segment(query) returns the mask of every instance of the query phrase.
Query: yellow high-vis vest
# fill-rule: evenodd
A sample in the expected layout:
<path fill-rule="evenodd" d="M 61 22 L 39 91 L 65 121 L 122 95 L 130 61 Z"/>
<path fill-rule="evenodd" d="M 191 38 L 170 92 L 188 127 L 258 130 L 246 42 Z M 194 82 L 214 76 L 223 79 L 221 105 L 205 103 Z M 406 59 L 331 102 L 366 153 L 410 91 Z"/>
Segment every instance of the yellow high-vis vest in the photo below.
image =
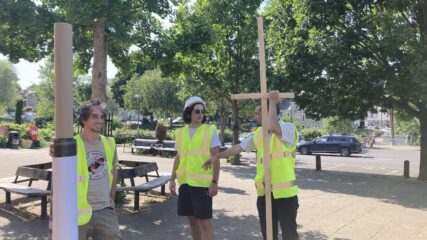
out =
<path fill-rule="evenodd" d="M 189 126 L 187 125 L 182 128 L 176 130 L 175 134 L 176 146 L 180 161 L 179 165 L 176 172 L 178 183 L 181 185 L 186 183 L 191 186 L 198 187 L 209 187 L 211 183 L 213 175 L 213 169 L 205 170 L 202 166 L 211 156 L 211 142 L 215 126 L 213 125 L 202 124 L 196 131 L 193 137 L 190 140 L 189 130 Z"/>
<path fill-rule="evenodd" d="M 270 137 L 270 149 L 271 183 L 271 187 L 274 199 L 292 197 L 297 195 L 298 191 L 298 187 L 296 186 L 294 181 L 296 180 L 294 168 L 295 164 L 295 153 L 298 140 L 297 137 L 298 135 L 296 127 L 295 130 L 295 140 L 291 146 L 287 147 L 280 138 L 274 134 Z M 258 196 L 265 196 L 264 173 L 264 166 L 262 160 L 264 157 L 264 153 L 262 133 L 262 127 L 257 128 L 253 139 L 257 152 L 257 157 L 255 183 Z"/>
<path fill-rule="evenodd" d="M 89 175 L 85 149 L 83 140 L 80 135 L 76 135 L 75 138 L 77 145 L 77 188 L 78 210 L 78 224 L 79 226 L 87 224 L 90 220 L 92 215 L 92 209 L 88 201 L 87 196 L 89 180 Z M 114 138 L 109 138 L 110 141 L 107 140 L 105 136 L 100 135 L 101 140 L 103 143 L 107 160 L 107 169 L 109 180 L 109 189 L 111 190 L 113 179 L 113 165 L 115 150 L 115 143 Z"/>

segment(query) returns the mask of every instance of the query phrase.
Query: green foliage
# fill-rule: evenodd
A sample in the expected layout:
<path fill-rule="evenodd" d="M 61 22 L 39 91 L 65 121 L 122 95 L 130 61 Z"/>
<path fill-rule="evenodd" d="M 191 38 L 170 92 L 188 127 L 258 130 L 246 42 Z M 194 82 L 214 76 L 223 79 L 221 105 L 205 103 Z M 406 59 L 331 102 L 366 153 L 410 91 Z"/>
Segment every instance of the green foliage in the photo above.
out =
<path fill-rule="evenodd" d="M 291 116 L 285 116 L 281 118 L 286 122 L 289 122 L 294 124 L 298 130 L 298 131 L 301 130 L 301 122 L 299 121 L 294 120 L 296 119 L 291 119 Z"/>
<path fill-rule="evenodd" d="M 31 61 L 38 60 L 52 52 L 53 24 L 60 21 L 69 23 L 73 25 L 73 38 L 75 58 L 74 66 L 77 71 L 77 75 L 85 75 L 91 66 L 91 61 L 95 51 L 106 52 L 111 58 L 115 65 L 124 72 L 130 70 L 129 55 L 130 46 L 140 49 L 143 53 L 155 52 L 157 38 L 155 36 L 160 32 L 160 22 L 155 16 L 165 17 L 170 12 L 168 0 L 149 0 L 139 1 L 135 0 L 121 1 L 78 0 L 70 1 L 51 0 L 39 1 L 22 0 L 24 1 L 3 1 L 0 13 L 0 18 L 2 25 L 0 29 L 0 51 L 14 61 L 23 58 Z M 102 80 L 101 82 L 93 81 L 102 89 L 106 85 L 105 78 L 99 79 L 98 74 L 93 74 L 93 80 Z M 106 60 L 107 54 L 104 59 L 95 59 L 94 66 L 102 65 Z M 105 38 L 98 36 L 94 29 L 101 25 L 100 35 L 105 34 Z M 107 76 L 105 70 L 101 69 L 101 76 Z M 100 43 L 104 44 L 105 48 L 96 48 Z M 107 92 L 103 92 L 104 98 Z M 105 26 L 100 24 L 105 22 Z"/>
<path fill-rule="evenodd" d="M 232 130 L 228 129 L 227 128 L 224 132 L 225 138 L 224 137 L 224 142 L 229 143 L 233 141 L 233 134 Z M 247 136 L 247 133 L 246 134 Z"/>
<path fill-rule="evenodd" d="M 306 141 L 310 141 L 313 140 L 318 137 L 323 135 L 324 133 L 321 129 L 311 128 L 305 128 L 298 132 L 303 135 L 304 135 Z"/>
<path fill-rule="evenodd" d="M 416 118 L 411 117 L 406 114 L 402 112 L 397 112 L 395 115 L 395 121 L 396 133 L 398 134 L 405 135 L 409 135 L 419 137 L 420 135 L 420 125 L 419 120 L 418 122 Z"/>
<path fill-rule="evenodd" d="M 318 118 L 330 116 L 338 116 L 349 119 L 363 119 L 369 111 L 374 113 L 376 104 L 385 108 L 393 106 L 404 110 L 412 116 L 426 108 L 426 94 L 427 86 L 425 78 L 420 76 L 427 70 L 427 58 L 424 54 L 427 48 L 427 43 L 417 36 L 425 34 L 423 28 L 414 27 L 421 21 L 416 16 L 416 11 L 423 11 L 413 0 L 404 3 L 399 0 L 381 1 L 280 1 L 276 0 L 267 11 L 267 16 L 270 22 L 268 33 L 269 41 L 273 47 L 276 73 L 283 79 L 276 84 L 282 89 L 286 88 L 298 93 L 296 101 L 310 117 Z"/>
<path fill-rule="evenodd" d="M 39 140 L 34 140 L 34 142 L 33 140 L 30 148 L 33 149 L 37 149 L 42 147 L 41 141 Z"/>
<path fill-rule="evenodd" d="M 114 129 L 118 129 L 123 127 L 123 125 L 119 118 L 120 117 L 114 116 L 113 115 L 113 119 L 112 128 Z"/>
<path fill-rule="evenodd" d="M 30 125 L 26 124 L 6 123 L 7 124 L 2 124 L 9 128 L 9 131 L 15 131 L 19 132 L 20 138 L 23 139 L 30 139 L 29 132 L 28 134 L 29 126 Z"/>
<path fill-rule="evenodd" d="M 18 86 L 18 78 L 13 67 L 10 63 L 6 61 L 0 60 L 0 111 L 0 115 L 3 114 L 7 107 L 12 107 L 15 103 L 15 102 L 19 95 Z"/>
<path fill-rule="evenodd" d="M 427 129 L 427 82 L 425 78 L 427 71 L 427 30 L 424 17 L 427 13 L 426 2 L 394 0 L 380 1 L 314 1 L 310 0 L 290 1 L 273 0 L 265 12 L 269 22 L 268 33 L 268 41 L 272 47 L 272 54 L 275 63 L 274 70 L 279 77 L 276 85 L 279 90 L 290 90 L 296 93 L 295 102 L 306 112 L 307 116 L 317 119 L 332 116 L 353 120 L 365 118 L 368 112 L 377 113 L 376 107 L 404 111 L 407 115 L 418 119 L 421 129 Z M 421 160 L 419 178 L 423 180 L 427 180 L 427 131 L 422 130 Z"/>
<path fill-rule="evenodd" d="M 46 127 L 53 122 L 53 118 L 45 118 L 41 117 L 38 117 L 34 118 L 34 124 L 39 128 L 44 128 Z"/>
<path fill-rule="evenodd" d="M 5 148 L 7 147 L 8 137 L 9 136 L 4 135 L 0 135 L 0 148 Z"/>
<path fill-rule="evenodd" d="M 36 96 L 37 100 L 37 106 L 36 111 L 38 117 L 49 119 L 54 119 L 55 103 L 55 86 L 54 63 L 52 58 L 49 58 L 39 69 L 39 75 L 41 80 L 38 84 L 33 86 L 33 90 Z"/>
<path fill-rule="evenodd" d="M 158 116 L 162 116 L 166 118 L 178 114 L 182 111 L 182 104 L 177 95 L 178 89 L 177 83 L 168 78 L 162 78 L 160 70 L 151 70 L 144 73 L 144 75 L 131 79 L 126 86 L 126 93 L 124 97 L 125 101 L 125 106 L 129 109 L 135 110 L 140 113 L 143 112 L 153 112 Z"/>
<path fill-rule="evenodd" d="M 324 119 L 324 121 L 323 128 L 326 133 L 331 135 L 334 134 L 341 134 L 348 135 L 354 133 L 356 129 L 351 120 L 336 118 L 338 117 L 331 117 Z"/>
<path fill-rule="evenodd" d="M 49 142 L 50 142 L 52 137 L 55 136 L 55 132 L 54 128 L 41 128 L 39 131 L 39 139 Z"/>
<path fill-rule="evenodd" d="M 136 138 L 149 139 L 155 139 L 155 132 L 151 130 L 135 129 L 115 129 L 113 133 L 116 143 L 120 144 L 125 143 L 129 143 L 136 139 Z M 174 133 L 172 131 L 168 131 L 166 139 L 168 140 L 172 139 Z"/>
<path fill-rule="evenodd" d="M 235 93 L 259 91 L 259 71 L 256 22 L 257 11 L 262 1 L 256 0 L 243 1 L 239 0 L 235 1 L 213 0 L 209 1 L 197 0 L 191 5 L 182 4 L 178 7 L 175 20 L 170 28 L 164 32 L 161 43 L 162 53 L 160 64 L 163 73 L 179 81 L 182 87 L 180 95 L 182 100 L 192 95 L 203 96 L 204 101 L 213 102 L 220 116 L 225 117 L 229 114 L 231 108 L 234 113 L 233 118 L 234 122 L 238 123 L 237 106 L 233 104 L 229 94 Z"/>
<path fill-rule="evenodd" d="M 17 124 L 21 124 L 22 122 L 23 106 L 23 101 L 22 99 L 18 99 L 16 103 L 15 118 L 15 123 Z"/>

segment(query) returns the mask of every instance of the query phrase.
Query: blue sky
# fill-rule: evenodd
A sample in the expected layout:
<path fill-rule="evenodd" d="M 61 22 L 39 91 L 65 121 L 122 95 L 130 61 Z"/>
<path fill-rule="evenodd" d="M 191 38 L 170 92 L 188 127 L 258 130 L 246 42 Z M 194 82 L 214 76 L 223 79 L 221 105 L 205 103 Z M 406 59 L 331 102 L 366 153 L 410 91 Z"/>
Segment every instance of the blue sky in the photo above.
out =
<path fill-rule="evenodd" d="M 38 69 L 39 71 L 39 67 L 43 62 L 43 60 L 37 63 L 32 63 L 25 60 L 21 59 L 19 63 L 18 64 L 14 64 L 15 71 L 17 75 L 19 80 L 18 82 L 20 86 L 24 89 L 31 85 L 31 84 L 40 82 L 39 74 Z M 117 72 L 117 70 L 114 66 L 114 65 L 109 58 L 107 64 L 107 78 L 113 78 Z M 0 54 L 0 59 L 3 60 L 8 60 L 5 56 Z M 91 70 L 89 70 L 90 74 Z"/>

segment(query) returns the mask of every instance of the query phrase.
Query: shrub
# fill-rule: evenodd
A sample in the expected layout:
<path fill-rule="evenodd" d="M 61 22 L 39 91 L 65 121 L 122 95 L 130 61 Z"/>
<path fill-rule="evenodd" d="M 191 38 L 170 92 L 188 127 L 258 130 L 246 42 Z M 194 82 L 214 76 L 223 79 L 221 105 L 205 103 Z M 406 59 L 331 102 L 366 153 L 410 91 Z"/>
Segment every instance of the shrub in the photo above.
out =
<path fill-rule="evenodd" d="M 225 138 L 224 136 L 224 140 L 225 144 L 227 142 L 232 142 L 233 140 L 233 131 L 230 129 L 225 129 L 224 134 Z M 220 132 L 217 133 L 220 134 Z"/>
<path fill-rule="evenodd" d="M 135 129 L 126 129 L 120 128 L 122 129 L 117 129 L 113 131 L 113 135 L 117 144 L 127 143 L 131 142 L 135 139 L 137 138 L 150 139 L 155 139 L 155 132 L 151 130 Z M 167 136 L 166 138 L 167 140 L 171 140 L 174 134 L 172 130 L 168 130 Z"/>
<path fill-rule="evenodd" d="M 39 139 L 49 142 L 51 141 L 51 136 L 52 138 L 55 134 L 55 131 L 53 129 L 49 128 L 44 128 L 39 130 Z"/>
<path fill-rule="evenodd" d="M 310 141 L 318 137 L 323 135 L 323 134 L 322 130 L 313 128 L 305 128 L 300 131 L 300 134 L 304 135 L 305 139 L 305 140 Z"/>
<path fill-rule="evenodd" d="M 21 139 L 30 139 L 29 132 L 29 126 L 28 124 L 24 124 L 6 123 L 8 124 L 3 124 L 6 125 L 9 129 L 9 131 L 15 131 L 19 132 L 20 138 Z"/>
<path fill-rule="evenodd" d="M 8 137 L 9 136 L 4 135 L 0 135 L 0 148 L 5 148 L 7 147 Z"/>
<path fill-rule="evenodd" d="M 37 127 L 41 128 L 45 128 L 52 124 L 53 119 L 52 118 L 36 117 L 35 119 L 34 117 L 34 122 Z"/>

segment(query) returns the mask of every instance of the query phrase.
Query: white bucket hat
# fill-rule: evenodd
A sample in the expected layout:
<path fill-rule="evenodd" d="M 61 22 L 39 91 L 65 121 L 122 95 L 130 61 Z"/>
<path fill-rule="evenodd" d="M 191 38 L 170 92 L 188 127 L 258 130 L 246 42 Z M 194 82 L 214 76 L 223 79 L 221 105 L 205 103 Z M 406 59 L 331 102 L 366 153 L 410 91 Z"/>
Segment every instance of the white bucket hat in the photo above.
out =
<path fill-rule="evenodd" d="M 192 96 L 185 101 L 184 110 L 188 108 L 197 103 L 203 104 L 204 108 L 206 108 L 206 104 L 203 100 L 203 99 L 197 96 Z"/>

